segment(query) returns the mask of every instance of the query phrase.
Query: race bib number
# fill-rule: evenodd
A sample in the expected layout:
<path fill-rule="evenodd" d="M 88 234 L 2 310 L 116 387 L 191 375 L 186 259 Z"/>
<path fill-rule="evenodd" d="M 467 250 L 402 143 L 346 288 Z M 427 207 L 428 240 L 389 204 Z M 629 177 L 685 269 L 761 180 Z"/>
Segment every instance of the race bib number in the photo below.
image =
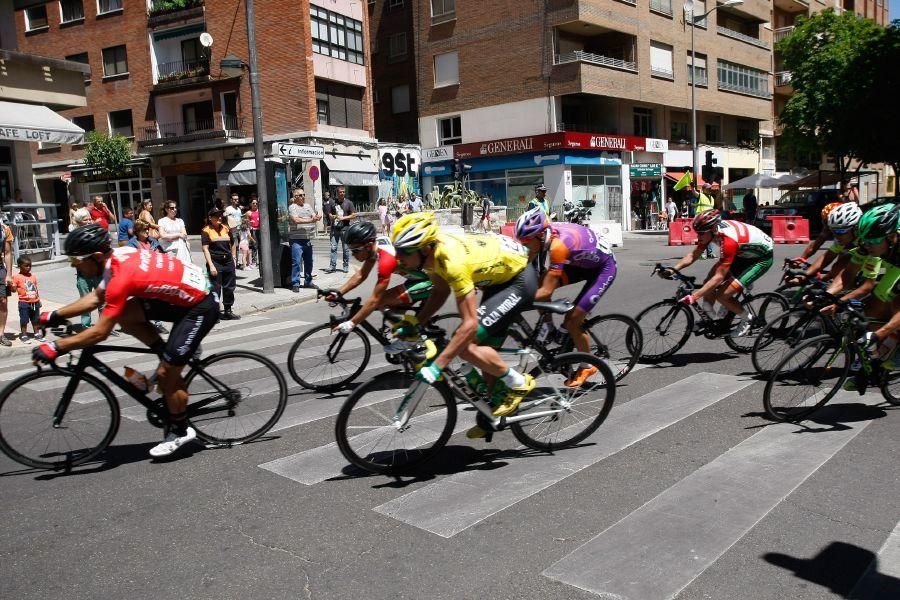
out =
<path fill-rule="evenodd" d="M 610 245 L 608 241 L 603 237 L 595 234 L 596 238 L 596 249 L 601 252 L 605 254 L 611 254 L 612 250 Z"/>
<path fill-rule="evenodd" d="M 189 265 L 185 264 L 182 279 L 182 283 L 190 287 L 207 292 L 209 291 L 209 282 L 205 272 L 200 268 L 195 265 Z"/>
<path fill-rule="evenodd" d="M 498 237 L 502 248 L 507 251 L 525 256 L 527 256 L 528 253 L 524 246 L 523 246 L 508 236 L 501 235 L 496 237 Z"/>

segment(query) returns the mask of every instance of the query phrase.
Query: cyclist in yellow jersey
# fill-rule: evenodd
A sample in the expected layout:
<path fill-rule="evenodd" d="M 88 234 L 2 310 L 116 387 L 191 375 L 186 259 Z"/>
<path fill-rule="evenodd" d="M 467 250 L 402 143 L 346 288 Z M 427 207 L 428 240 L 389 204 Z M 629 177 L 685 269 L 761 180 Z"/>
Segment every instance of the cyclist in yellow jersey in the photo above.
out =
<path fill-rule="evenodd" d="M 419 312 L 418 319 L 407 315 L 406 320 L 414 325 L 428 320 L 440 309 L 452 291 L 455 295 L 462 322 L 444 349 L 431 364 L 423 367 L 416 375 L 422 380 L 432 384 L 441 377 L 441 371 L 457 356 L 481 369 L 488 381 L 499 379 L 507 386 L 502 401 L 493 412 L 496 417 L 514 413 L 522 399 L 535 387 L 534 378 L 509 367 L 495 349 L 505 340 L 509 325 L 517 314 L 532 304 L 537 288 L 537 274 L 528 260 L 526 250 L 510 238 L 491 235 L 459 235 L 440 233 L 432 212 L 420 213 L 403 216 L 393 227 L 392 241 L 402 265 L 408 269 L 424 269 L 433 283 L 433 292 Z M 469 438 L 483 437 L 486 433 L 476 426 L 468 434 Z M 480 306 L 476 298 L 476 288 L 484 290 Z"/>

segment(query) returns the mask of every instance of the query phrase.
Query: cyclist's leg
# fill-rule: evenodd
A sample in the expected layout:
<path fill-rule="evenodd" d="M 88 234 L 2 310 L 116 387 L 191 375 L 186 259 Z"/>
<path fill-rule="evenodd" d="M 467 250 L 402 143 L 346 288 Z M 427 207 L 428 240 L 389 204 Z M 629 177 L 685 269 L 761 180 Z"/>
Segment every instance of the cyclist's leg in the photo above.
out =
<path fill-rule="evenodd" d="M 717 291 L 717 300 L 730 311 L 734 313 L 737 317 L 742 319 L 745 317 L 744 310 L 737 298 L 737 295 L 766 273 L 773 264 L 773 255 L 758 258 L 736 259 L 730 273 L 730 278 L 726 281 L 726 285 L 721 286 Z M 738 335 L 742 335 L 749 329 L 750 323 L 748 321 L 738 329 Z"/>
<path fill-rule="evenodd" d="M 136 338 L 147 346 L 161 353 L 163 346 L 163 341 L 158 331 L 149 321 L 154 320 L 161 320 L 155 317 L 151 320 L 148 316 L 143 303 L 140 299 L 133 298 L 127 302 L 121 315 L 117 320 L 123 331 Z"/>
<path fill-rule="evenodd" d="M 604 293 L 614 281 L 617 273 L 617 266 L 614 258 L 610 258 L 599 270 L 586 271 L 582 269 L 573 272 L 569 277 L 569 282 L 585 280 L 586 282 L 575 301 L 576 307 L 566 315 L 563 324 L 569 333 L 575 347 L 580 352 L 590 353 L 590 339 L 588 333 L 584 331 L 583 324 L 586 317 L 595 307 Z"/>

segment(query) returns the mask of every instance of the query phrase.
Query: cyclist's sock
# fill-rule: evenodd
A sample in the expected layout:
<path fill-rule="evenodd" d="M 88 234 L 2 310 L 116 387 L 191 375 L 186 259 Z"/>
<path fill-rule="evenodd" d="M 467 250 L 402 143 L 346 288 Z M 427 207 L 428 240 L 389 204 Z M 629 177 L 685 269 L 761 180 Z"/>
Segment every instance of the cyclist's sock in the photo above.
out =
<path fill-rule="evenodd" d="M 187 416 L 187 412 L 181 412 L 183 413 L 171 414 L 169 418 L 169 430 L 180 437 L 186 435 L 188 423 L 186 416 Z"/>
<path fill-rule="evenodd" d="M 509 368 L 507 372 L 500 378 L 509 388 L 518 388 L 525 385 L 525 378 L 522 374 L 511 368 Z"/>
<path fill-rule="evenodd" d="M 701 301 L 701 308 L 712 318 L 717 318 L 714 311 L 715 307 L 714 303 L 709 301 L 704 298 Z"/>

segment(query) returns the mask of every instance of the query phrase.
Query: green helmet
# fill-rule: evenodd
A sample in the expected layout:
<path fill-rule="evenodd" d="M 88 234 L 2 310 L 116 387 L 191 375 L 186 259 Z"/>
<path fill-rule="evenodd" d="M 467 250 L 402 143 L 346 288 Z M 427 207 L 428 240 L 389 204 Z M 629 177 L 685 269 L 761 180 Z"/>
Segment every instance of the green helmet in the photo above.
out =
<path fill-rule="evenodd" d="M 900 218 L 900 208 L 896 205 L 882 205 L 866 212 L 862 216 L 858 224 L 858 235 L 861 243 L 876 244 L 881 242 L 889 235 L 897 231 Z"/>

